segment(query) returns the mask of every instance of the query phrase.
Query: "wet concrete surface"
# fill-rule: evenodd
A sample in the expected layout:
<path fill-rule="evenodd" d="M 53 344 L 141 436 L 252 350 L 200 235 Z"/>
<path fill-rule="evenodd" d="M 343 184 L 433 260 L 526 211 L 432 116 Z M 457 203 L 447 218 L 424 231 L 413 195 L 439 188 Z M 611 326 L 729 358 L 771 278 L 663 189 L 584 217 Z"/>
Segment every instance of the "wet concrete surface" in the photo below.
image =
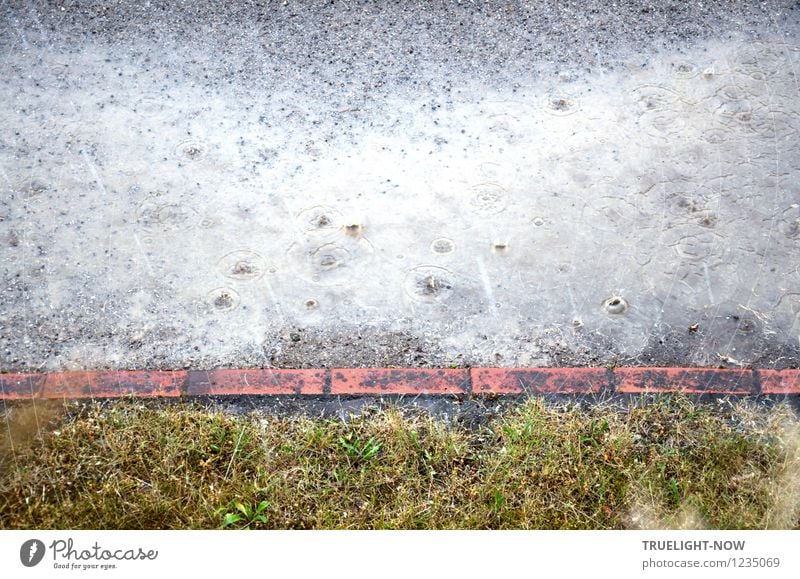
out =
<path fill-rule="evenodd" d="M 783 367 L 800 365 L 800 10 L 796 2 L 618 2 L 613 10 L 600 3 L 486 2 L 404 3 L 190 3 L 0 3 L 0 23 L 0 369 L 8 371 L 117 368 L 305 367 L 486 365 L 525 366 L 625 364 Z"/>

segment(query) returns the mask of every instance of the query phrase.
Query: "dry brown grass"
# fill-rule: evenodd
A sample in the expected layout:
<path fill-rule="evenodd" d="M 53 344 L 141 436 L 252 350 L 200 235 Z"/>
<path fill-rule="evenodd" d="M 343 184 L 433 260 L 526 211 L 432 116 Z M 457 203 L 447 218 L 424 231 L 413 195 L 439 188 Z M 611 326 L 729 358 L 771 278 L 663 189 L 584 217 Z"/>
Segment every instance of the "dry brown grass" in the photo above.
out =
<path fill-rule="evenodd" d="M 703 528 L 798 528 L 800 521 L 800 422 L 787 405 L 768 408 L 747 402 L 705 404 L 682 398 L 666 398 L 625 409 L 604 405 L 585 409 L 530 400 L 474 431 L 448 425 L 425 414 L 392 409 L 348 421 L 232 415 L 188 404 L 124 402 L 80 406 L 16 405 L 7 413 L 5 431 L 0 438 L 0 516 L 3 528 L 215 528 L 219 526 L 261 528 L 534 528 L 538 529 Z"/>

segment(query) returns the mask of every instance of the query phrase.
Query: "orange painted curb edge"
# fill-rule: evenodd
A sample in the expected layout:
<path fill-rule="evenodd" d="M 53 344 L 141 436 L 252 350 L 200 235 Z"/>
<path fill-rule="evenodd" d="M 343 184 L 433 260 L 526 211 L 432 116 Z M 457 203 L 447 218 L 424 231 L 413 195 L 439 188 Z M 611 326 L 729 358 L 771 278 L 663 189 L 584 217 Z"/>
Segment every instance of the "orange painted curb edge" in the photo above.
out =
<path fill-rule="evenodd" d="M 0 400 L 109 398 L 132 397 L 251 396 L 400 395 L 412 396 L 423 395 L 576 395 L 587 394 L 596 395 L 662 393 L 709 394 L 746 396 L 769 395 L 800 395 L 800 370 L 618 367 L 613 369 L 603 368 L 482 368 L 458 369 L 370 368 L 330 369 L 219 369 L 207 371 L 97 371 L 42 373 L 0 373 Z"/>

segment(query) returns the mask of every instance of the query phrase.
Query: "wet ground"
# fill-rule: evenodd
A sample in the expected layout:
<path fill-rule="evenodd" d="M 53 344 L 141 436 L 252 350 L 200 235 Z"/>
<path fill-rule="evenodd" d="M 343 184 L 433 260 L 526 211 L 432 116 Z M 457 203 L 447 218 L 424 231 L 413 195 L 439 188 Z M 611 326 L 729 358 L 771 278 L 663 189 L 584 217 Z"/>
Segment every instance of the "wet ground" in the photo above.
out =
<path fill-rule="evenodd" d="M 154 368 L 485 365 L 530 366 L 618 364 L 787 367 L 800 365 L 800 13 L 797 2 L 617 2 L 614 11 L 601 2 L 464 2 L 445 3 L 275 2 L 256 4 L 87 2 L 1 2 L 0 19 L 0 369 L 8 371 L 114 368 Z"/>

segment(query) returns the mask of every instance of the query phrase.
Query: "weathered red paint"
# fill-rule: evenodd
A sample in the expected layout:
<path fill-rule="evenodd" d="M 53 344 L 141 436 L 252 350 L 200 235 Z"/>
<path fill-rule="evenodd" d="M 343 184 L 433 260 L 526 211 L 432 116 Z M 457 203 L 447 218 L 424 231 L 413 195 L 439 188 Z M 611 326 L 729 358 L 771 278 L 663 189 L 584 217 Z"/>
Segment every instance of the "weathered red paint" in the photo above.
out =
<path fill-rule="evenodd" d="M 186 375 L 186 371 L 90 371 L 86 372 L 64 372 L 45 374 L 41 395 L 42 398 L 116 398 L 129 396 L 144 397 L 175 397 L 180 396 Z"/>
<path fill-rule="evenodd" d="M 44 382 L 46 374 L 19 373 L 15 374 L 0 374 L 0 399 L 13 400 L 35 399 L 39 397 L 41 392 L 41 387 Z"/>
<path fill-rule="evenodd" d="M 757 394 L 752 370 L 742 369 L 673 368 L 632 368 L 615 368 L 614 373 L 616 392 L 636 394 L 643 393 L 729 394 L 734 395 L 748 395 Z"/>
<path fill-rule="evenodd" d="M 185 392 L 187 396 L 215 395 L 323 395 L 326 377 L 326 369 L 316 369 L 295 370 L 287 369 L 250 369 L 246 370 L 228 369 L 222 369 L 205 372 L 191 371 L 187 379 Z"/>
<path fill-rule="evenodd" d="M 456 369 L 371 368 L 361 369 L 221 369 L 209 371 L 102 371 L 0 374 L 0 399 L 10 400 L 76 398 L 115 398 L 127 396 L 150 397 L 262 395 L 469 395 L 586 394 L 619 393 L 624 394 L 667 393 L 750 395 L 800 395 L 800 369 L 770 370 L 691 368 L 594 368 L 486 368 Z"/>
<path fill-rule="evenodd" d="M 610 374 L 606 368 L 472 368 L 472 389 L 474 394 L 595 394 L 610 388 Z"/>
<path fill-rule="evenodd" d="M 397 394 L 420 395 L 467 394 L 469 375 L 466 369 L 393 369 L 378 368 L 374 369 L 332 369 L 331 394 L 338 395 L 382 395 Z"/>
<path fill-rule="evenodd" d="M 761 388 L 761 393 L 767 395 L 788 395 L 793 394 L 800 395 L 800 369 L 772 370 L 764 369 L 757 371 Z"/>

